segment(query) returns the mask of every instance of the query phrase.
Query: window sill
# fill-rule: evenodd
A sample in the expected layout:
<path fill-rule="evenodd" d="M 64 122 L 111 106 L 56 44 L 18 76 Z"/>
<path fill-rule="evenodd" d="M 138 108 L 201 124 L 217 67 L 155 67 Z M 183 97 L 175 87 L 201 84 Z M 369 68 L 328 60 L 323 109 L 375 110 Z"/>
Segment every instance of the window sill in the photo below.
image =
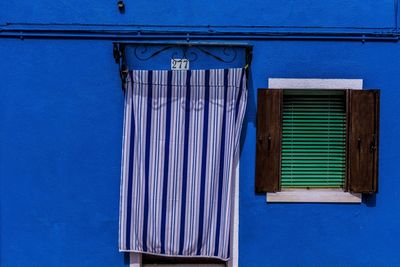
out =
<path fill-rule="evenodd" d="M 163 267 L 224 267 L 227 265 L 223 264 L 144 264 L 143 267 L 159 267 L 160 265 Z"/>
<path fill-rule="evenodd" d="M 266 194 L 266 201 L 269 203 L 361 203 L 362 199 L 362 194 L 358 193 L 354 193 L 346 192 L 340 189 L 292 189 L 290 190 L 284 190 L 280 192 Z"/>

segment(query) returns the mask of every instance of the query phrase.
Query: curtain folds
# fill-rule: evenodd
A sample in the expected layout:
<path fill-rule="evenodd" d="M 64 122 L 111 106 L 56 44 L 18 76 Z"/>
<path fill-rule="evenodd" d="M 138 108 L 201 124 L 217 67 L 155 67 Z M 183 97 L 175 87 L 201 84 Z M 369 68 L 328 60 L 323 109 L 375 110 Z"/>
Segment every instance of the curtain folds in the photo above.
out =
<path fill-rule="evenodd" d="M 120 251 L 131 251 L 161 255 L 197 257 L 213 257 L 227 260 L 229 256 L 233 188 L 235 175 L 235 159 L 238 155 L 241 128 L 245 112 L 247 97 L 245 70 L 240 68 L 226 69 L 175 71 L 151 71 L 135 70 L 129 72 L 126 86 L 122 160 L 119 245 Z"/>

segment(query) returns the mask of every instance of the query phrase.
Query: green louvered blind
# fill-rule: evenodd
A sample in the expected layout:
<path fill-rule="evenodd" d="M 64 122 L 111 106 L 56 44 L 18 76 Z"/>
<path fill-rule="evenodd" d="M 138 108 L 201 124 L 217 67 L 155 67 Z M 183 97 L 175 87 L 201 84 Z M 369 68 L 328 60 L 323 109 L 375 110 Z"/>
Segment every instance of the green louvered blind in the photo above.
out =
<path fill-rule="evenodd" d="M 283 189 L 292 188 L 343 188 L 345 179 L 346 139 L 346 119 L 345 98 L 344 91 L 290 90 L 285 90 L 283 98 L 282 146 L 281 177 L 281 186 Z"/>

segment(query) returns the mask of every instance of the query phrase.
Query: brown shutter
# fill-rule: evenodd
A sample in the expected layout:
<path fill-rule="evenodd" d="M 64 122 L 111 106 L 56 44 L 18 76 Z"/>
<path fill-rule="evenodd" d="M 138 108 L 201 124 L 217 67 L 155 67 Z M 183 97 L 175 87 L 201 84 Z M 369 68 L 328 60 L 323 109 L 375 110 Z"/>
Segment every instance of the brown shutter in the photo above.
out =
<path fill-rule="evenodd" d="M 378 185 L 378 153 L 379 131 L 379 90 L 349 90 L 347 96 L 348 118 L 348 154 L 347 190 L 351 192 L 360 193 L 376 193 Z"/>
<path fill-rule="evenodd" d="M 257 128 L 256 155 L 256 169 L 255 190 L 257 193 L 268 192 L 273 192 L 280 191 L 281 161 L 281 130 L 282 112 L 283 90 L 273 89 L 259 89 L 258 92 Z"/>

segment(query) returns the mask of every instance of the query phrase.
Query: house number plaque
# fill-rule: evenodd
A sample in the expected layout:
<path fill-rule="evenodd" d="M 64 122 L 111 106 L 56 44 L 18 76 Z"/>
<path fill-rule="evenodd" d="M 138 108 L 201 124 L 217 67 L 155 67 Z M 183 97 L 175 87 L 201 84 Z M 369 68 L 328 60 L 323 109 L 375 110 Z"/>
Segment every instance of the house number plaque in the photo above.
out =
<path fill-rule="evenodd" d="M 188 70 L 189 68 L 189 60 L 187 59 L 171 59 L 171 70 Z"/>

